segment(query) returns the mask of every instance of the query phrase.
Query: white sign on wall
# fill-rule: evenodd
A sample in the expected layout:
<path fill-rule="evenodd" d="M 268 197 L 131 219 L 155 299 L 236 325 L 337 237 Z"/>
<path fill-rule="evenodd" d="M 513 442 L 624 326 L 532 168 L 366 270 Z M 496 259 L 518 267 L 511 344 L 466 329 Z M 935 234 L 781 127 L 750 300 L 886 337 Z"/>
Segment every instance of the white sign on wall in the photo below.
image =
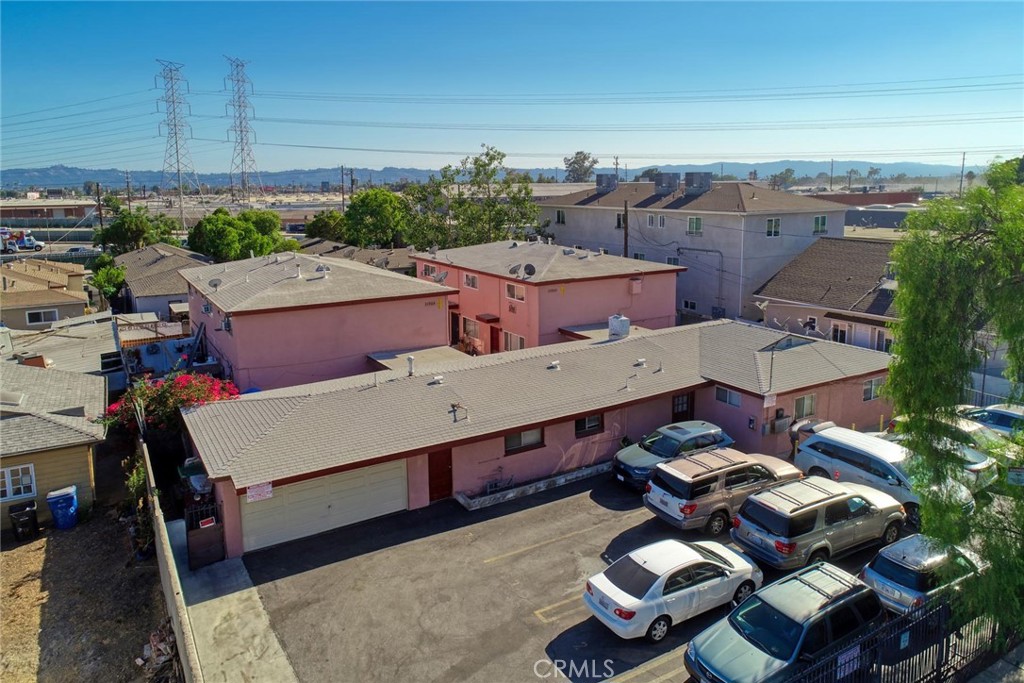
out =
<path fill-rule="evenodd" d="M 777 395 L 775 394 L 766 394 L 764 397 L 764 408 L 768 408 L 776 406 L 776 401 Z"/>
<path fill-rule="evenodd" d="M 271 481 L 259 484 L 248 486 L 246 490 L 246 501 L 249 503 L 270 499 L 273 497 L 273 486 Z"/>

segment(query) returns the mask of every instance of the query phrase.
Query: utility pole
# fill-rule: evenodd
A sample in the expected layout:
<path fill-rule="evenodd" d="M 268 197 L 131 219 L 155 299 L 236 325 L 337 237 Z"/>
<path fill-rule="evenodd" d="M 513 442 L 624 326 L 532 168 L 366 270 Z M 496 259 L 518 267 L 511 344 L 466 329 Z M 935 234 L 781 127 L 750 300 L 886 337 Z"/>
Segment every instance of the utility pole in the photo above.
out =
<path fill-rule="evenodd" d="M 344 165 L 341 165 L 341 183 L 342 205 L 342 212 L 346 211 L 345 210 L 345 169 Z"/>
<path fill-rule="evenodd" d="M 245 72 L 246 62 L 241 59 L 226 57 L 230 67 L 229 80 L 232 86 L 232 97 L 231 104 L 233 124 L 229 131 L 234 134 L 235 145 L 230 176 L 232 184 L 232 194 L 235 195 L 235 178 L 239 180 L 240 199 L 248 205 L 251 199 L 251 191 L 254 184 L 258 194 L 263 197 L 262 182 L 259 177 L 253 152 L 251 137 L 256 137 L 249 125 L 249 120 L 253 110 L 248 98 L 251 83 Z"/>
<path fill-rule="evenodd" d="M 834 170 L 834 158 L 830 160 L 830 180 L 829 189 L 831 192 L 833 188 Z"/>
<path fill-rule="evenodd" d="M 129 214 L 131 211 L 131 189 L 130 176 L 128 171 L 125 171 L 126 190 L 127 196 L 127 207 Z"/>
<path fill-rule="evenodd" d="M 618 174 L 619 167 L 619 163 L 618 156 L 614 156 L 614 165 L 616 177 L 617 182 L 619 179 L 619 172 Z"/>
<path fill-rule="evenodd" d="M 99 218 L 101 231 L 104 227 L 103 212 L 103 206 L 101 196 L 101 186 L 97 181 L 96 186 L 96 193 L 97 207 Z"/>
<path fill-rule="evenodd" d="M 176 187 L 179 205 L 179 218 L 182 230 L 186 230 L 184 200 L 185 192 L 184 181 L 194 184 L 199 195 L 200 205 L 202 201 L 201 188 L 188 151 L 189 126 L 186 122 L 186 117 L 189 111 L 185 95 L 188 91 L 187 82 L 181 76 L 182 64 L 161 60 L 157 60 L 162 67 L 159 77 L 163 80 L 164 96 L 158 100 L 164 104 L 165 116 L 164 124 L 167 140 L 163 173 L 163 186 L 167 186 L 169 180 L 176 177 Z"/>
<path fill-rule="evenodd" d="M 628 200 L 624 200 L 623 205 L 623 258 L 629 258 L 629 231 L 628 208 Z"/>
<path fill-rule="evenodd" d="M 720 163 L 720 172 L 719 176 L 720 176 L 719 180 L 724 180 L 724 163 Z"/>
<path fill-rule="evenodd" d="M 966 151 L 962 155 L 962 162 L 960 176 L 959 197 L 962 198 L 963 192 L 964 173 L 965 167 Z"/>

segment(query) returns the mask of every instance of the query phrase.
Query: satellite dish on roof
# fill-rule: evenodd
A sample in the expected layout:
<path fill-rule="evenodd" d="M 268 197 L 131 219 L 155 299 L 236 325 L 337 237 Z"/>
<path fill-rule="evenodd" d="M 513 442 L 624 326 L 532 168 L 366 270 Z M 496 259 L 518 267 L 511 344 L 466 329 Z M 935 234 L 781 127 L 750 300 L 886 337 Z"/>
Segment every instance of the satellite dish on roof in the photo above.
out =
<path fill-rule="evenodd" d="M 524 272 L 527 277 L 533 276 L 536 272 L 536 268 L 533 264 L 527 263 L 524 267 Z"/>
<path fill-rule="evenodd" d="M 214 278 L 209 281 L 208 284 L 210 287 L 215 289 L 215 290 L 222 284 L 222 280 L 218 278 Z"/>
<path fill-rule="evenodd" d="M 514 264 L 516 265 L 511 266 L 508 272 L 509 272 L 510 275 L 516 275 L 519 271 L 521 267 L 521 264 Z"/>
<path fill-rule="evenodd" d="M 436 274 L 432 278 L 434 282 L 439 283 L 443 283 L 445 279 L 446 279 L 448 275 L 448 271 L 444 271 Z"/>

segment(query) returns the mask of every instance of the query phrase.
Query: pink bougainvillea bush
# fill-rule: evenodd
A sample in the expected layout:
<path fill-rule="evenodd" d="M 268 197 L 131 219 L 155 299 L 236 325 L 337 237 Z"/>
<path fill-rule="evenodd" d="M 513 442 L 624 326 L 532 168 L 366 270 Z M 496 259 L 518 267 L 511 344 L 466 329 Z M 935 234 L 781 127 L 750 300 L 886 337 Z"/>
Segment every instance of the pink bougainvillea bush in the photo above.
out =
<path fill-rule="evenodd" d="M 143 420 L 147 430 L 157 430 L 167 433 L 181 432 L 182 426 L 180 409 L 215 401 L 232 399 L 240 393 L 232 381 L 216 379 L 207 375 L 178 372 L 157 380 L 144 379 L 131 386 L 120 399 L 107 408 L 103 421 L 109 425 L 119 424 L 135 434 L 139 429 L 139 419 Z"/>

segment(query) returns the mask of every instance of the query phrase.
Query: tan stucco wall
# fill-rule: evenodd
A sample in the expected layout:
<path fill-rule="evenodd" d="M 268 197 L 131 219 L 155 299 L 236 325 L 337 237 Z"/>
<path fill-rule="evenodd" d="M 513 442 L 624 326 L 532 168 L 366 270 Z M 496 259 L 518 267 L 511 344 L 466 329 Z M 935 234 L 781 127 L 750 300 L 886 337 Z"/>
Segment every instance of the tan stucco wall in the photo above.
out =
<path fill-rule="evenodd" d="M 28 325 L 27 320 L 27 312 L 32 311 L 57 309 L 58 321 L 66 318 L 82 316 L 88 303 L 84 298 L 81 302 L 62 303 L 57 305 L 43 304 L 15 307 L 16 304 L 7 303 L 2 306 L 2 322 L 11 329 L 28 330 L 47 330 L 52 323 L 48 322 L 36 325 Z"/>
<path fill-rule="evenodd" d="M 29 454 L 0 458 L 0 467 L 6 468 L 18 465 L 33 464 L 36 481 L 35 498 L 40 523 L 52 519 L 45 499 L 48 492 L 75 484 L 78 488 L 77 492 L 79 511 L 84 507 L 91 507 L 95 497 L 95 479 L 92 446 L 76 446 Z M 7 511 L 10 505 L 27 502 L 31 498 L 22 498 L 3 502 L 0 506 L 0 528 L 6 530 L 10 528 L 10 522 Z"/>

